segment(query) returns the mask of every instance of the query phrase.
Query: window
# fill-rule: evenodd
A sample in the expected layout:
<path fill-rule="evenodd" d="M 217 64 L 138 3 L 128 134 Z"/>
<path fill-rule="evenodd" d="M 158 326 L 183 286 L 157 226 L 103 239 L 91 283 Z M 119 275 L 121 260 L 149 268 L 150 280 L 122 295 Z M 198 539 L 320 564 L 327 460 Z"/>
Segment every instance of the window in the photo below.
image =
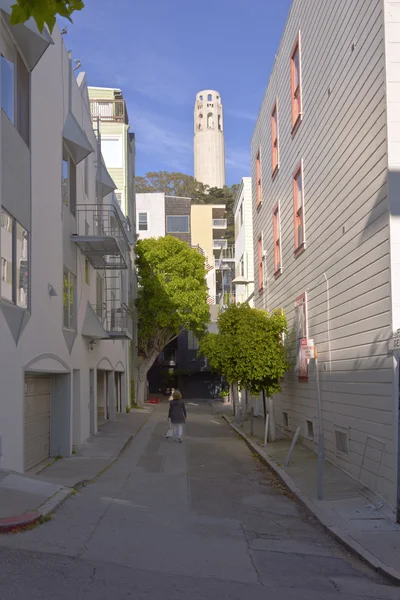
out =
<path fill-rule="evenodd" d="M 4 33 L 0 66 L 1 76 L 1 107 L 11 122 L 15 126 L 25 143 L 29 146 L 30 140 L 30 74 L 21 56 L 14 45 L 5 32 Z"/>
<path fill-rule="evenodd" d="M 277 104 L 275 103 L 271 116 L 271 124 L 272 146 L 272 176 L 274 177 L 279 167 L 279 156 L 278 133 L 278 119 Z"/>
<path fill-rule="evenodd" d="M 222 122 L 221 115 L 218 115 L 218 130 L 222 131 Z"/>
<path fill-rule="evenodd" d="M 199 98 L 202 102 L 203 101 L 203 97 L 201 94 Z"/>
<path fill-rule="evenodd" d="M 293 191 L 294 213 L 294 236 L 295 254 L 298 255 L 304 250 L 305 246 L 304 212 L 304 203 L 303 180 L 303 172 L 302 165 L 300 165 L 293 176 Z"/>
<path fill-rule="evenodd" d="M 239 262 L 239 275 L 244 277 L 245 273 L 244 264 L 244 256 L 243 254 Z"/>
<path fill-rule="evenodd" d="M 89 158 L 87 157 L 84 161 L 84 187 L 85 195 L 88 196 L 89 196 Z"/>
<path fill-rule="evenodd" d="M 104 300 L 103 289 L 104 289 L 102 276 L 98 273 L 96 275 L 96 313 L 101 320 L 103 319 L 104 304 Z"/>
<path fill-rule="evenodd" d="M 90 269 L 89 262 L 88 258 L 85 257 L 85 283 L 88 285 L 90 285 Z"/>
<path fill-rule="evenodd" d="M 122 192 L 115 192 L 115 196 L 118 204 L 121 208 L 122 202 Z"/>
<path fill-rule="evenodd" d="M 198 350 L 199 348 L 199 344 L 198 340 L 194 334 L 192 333 L 194 332 L 189 331 L 188 334 L 188 349 L 191 350 Z"/>
<path fill-rule="evenodd" d="M 101 145 L 101 149 L 105 164 L 107 168 L 123 168 L 123 154 L 122 137 L 106 137 L 102 136 Z"/>
<path fill-rule="evenodd" d="M 61 187 L 62 200 L 65 206 L 69 207 L 70 211 L 74 216 L 76 213 L 76 166 L 64 145 L 63 150 L 62 168 Z"/>
<path fill-rule="evenodd" d="M 277 277 L 281 272 L 281 255 L 280 232 L 280 222 L 279 205 L 276 205 L 273 212 L 273 229 L 274 251 L 274 273 Z"/>
<path fill-rule="evenodd" d="M 146 212 L 139 212 L 138 217 L 138 223 L 139 231 L 147 231 L 148 229 L 148 213 Z"/>
<path fill-rule="evenodd" d="M 189 216 L 167 216 L 167 233 L 189 233 Z"/>
<path fill-rule="evenodd" d="M 300 123 L 302 115 L 301 88 L 301 69 L 300 46 L 300 38 L 298 37 L 291 55 L 291 91 L 292 123 L 292 133 L 294 133 Z"/>
<path fill-rule="evenodd" d="M 29 303 L 29 233 L 18 222 L 9 215 L 6 211 L 1 210 L 1 256 L 0 291 L 3 298 L 13 303 L 22 308 L 28 309 Z"/>
<path fill-rule="evenodd" d="M 208 94 L 208 99 L 207 97 L 208 102 L 211 102 L 212 100 L 212 94 Z"/>
<path fill-rule="evenodd" d="M 258 209 L 261 205 L 262 201 L 262 196 L 261 175 L 261 171 L 260 154 L 260 150 L 259 150 L 256 157 L 256 183 L 257 203 L 257 207 Z"/>
<path fill-rule="evenodd" d="M 240 220 L 240 226 L 244 225 L 243 224 L 243 200 L 240 206 L 239 212 Z"/>
<path fill-rule="evenodd" d="M 297 356 L 296 369 L 300 380 L 308 381 L 308 360 L 303 355 L 301 347 L 301 341 L 307 338 L 307 305 L 306 292 L 296 299 L 295 306 L 296 335 L 297 351 Z"/>
<path fill-rule="evenodd" d="M 263 288 L 263 267 L 262 246 L 262 237 L 260 236 L 258 240 L 258 283 L 260 292 Z"/>
<path fill-rule="evenodd" d="M 207 127 L 208 129 L 212 129 L 214 126 L 213 119 L 213 115 L 212 113 L 208 113 L 207 118 Z"/>
<path fill-rule="evenodd" d="M 75 310 L 75 293 L 76 289 L 75 282 L 75 277 L 69 270 L 64 267 L 63 284 L 63 324 L 65 328 L 70 329 L 76 329 Z"/>
<path fill-rule="evenodd" d="M 2 55 L 1 58 L 1 105 L 3 110 L 11 122 L 14 124 L 14 114 L 15 110 L 14 106 L 15 102 L 15 74 L 14 63 Z"/>

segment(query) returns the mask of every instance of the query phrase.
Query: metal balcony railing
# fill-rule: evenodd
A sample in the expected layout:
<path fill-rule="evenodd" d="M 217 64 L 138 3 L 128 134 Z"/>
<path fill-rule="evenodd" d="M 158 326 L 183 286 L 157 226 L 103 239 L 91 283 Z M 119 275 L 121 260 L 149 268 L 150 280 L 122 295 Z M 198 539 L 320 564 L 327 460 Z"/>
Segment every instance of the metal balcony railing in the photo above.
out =
<path fill-rule="evenodd" d="M 221 256 L 222 257 L 220 257 L 222 261 L 234 261 L 235 259 L 235 249 L 233 245 L 228 246 L 227 244 L 226 247 L 222 249 Z"/>
<path fill-rule="evenodd" d="M 227 240 L 223 239 L 214 239 L 213 242 L 213 249 L 219 250 L 217 249 L 226 249 L 228 245 L 228 244 Z"/>
<path fill-rule="evenodd" d="M 214 219 L 212 220 L 212 224 L 213 228 L 220 229 L 226 229 L 227 227 L 227 219 L 222 218 L 220 219 Z"/>
<path fill-rule="evenodd" d="M 110 339 L 124 339 L 131 340 L 133 336 L 133 327 L 131 314 L 127 305 L 123 304 L 117 308 L 107 308 L 107 303 L 92 306 Z"/>
<path fill-rule="evenodd" d="M 100 118 L 100 121 L 105 122 L 119 122 L 128 124 L 128 119 L 125 102 L 124 100 L 102 99 L 90 99 L 90 106 L 91 114 L 93 119 Z"/>
<path fill-rule="evenodd" d="M 122 221 L 115 206 L 109 205 L 82 204 L 76 206 L 76 233 L 70 237 L 77 245 L 95 269 L 127 269 L 130 263 L 130 247 L 128 235 L 127 224 Z"/>

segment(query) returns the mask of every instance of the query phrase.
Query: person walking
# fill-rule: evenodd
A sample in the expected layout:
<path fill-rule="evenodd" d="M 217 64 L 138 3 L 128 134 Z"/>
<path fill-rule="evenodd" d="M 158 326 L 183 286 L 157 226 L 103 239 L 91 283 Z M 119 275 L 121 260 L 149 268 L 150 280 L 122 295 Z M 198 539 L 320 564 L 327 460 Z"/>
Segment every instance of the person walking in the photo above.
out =
<path fill-rule="evenodd" d="M 169 412 L 168 417 L 172 426 L 175 441 L 182 443 L 183 430 L 186 419 L 186 409 L 185 404 L 182 398 L 182 394 L 176 389 L 173 394 L 173 400 L 170 401 L 169 406 Z"/>

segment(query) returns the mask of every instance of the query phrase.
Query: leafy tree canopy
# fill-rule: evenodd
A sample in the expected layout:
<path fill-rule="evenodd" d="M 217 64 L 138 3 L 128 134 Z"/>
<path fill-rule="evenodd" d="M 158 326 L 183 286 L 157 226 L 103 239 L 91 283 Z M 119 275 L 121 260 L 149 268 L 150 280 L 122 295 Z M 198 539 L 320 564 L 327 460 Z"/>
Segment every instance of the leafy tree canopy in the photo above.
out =
<path fill-rule="evenodd" d="M 12 8 L 11 23 L 13 25 L 26 22 L 29 18 L 33 17 L 36 22 L 38 29 L 42 32 L 46 23 L 51 32 L 56 22 L 57 15 L 72 21 L 71 16 L 75 11 L 81 11 L 84 7 L 84 2 L 81 0 L 17 0 Z"/>
<path fill-rule="evenodd" d="M 204 257 L 197 251 L 184 242 L 171 236 L 141 240 L 136 244 L 136 261 L 139 283 L 137 304 L 138 320 L 138 347 L 141 360 L 139 364 L 139 395 L 144 394 L 144 389 L 140 390 L 140 384 L 145 383 L 147 373 L 160 352 L 183 330 L 191 330 L 198 338 L 203 335 L 210 318 L 207 300 L 208 295 Z M 138 401 L 143 402 L 143 396 Z"/>
<path fill-rule="evenodd" d="M 287 323 L 286 318 L 282 310 L 277 310 L 272 313 L 252 308 L 247 304 L 237 305 L 233 304 L 220 314 L 218 321 L 218 333 L 207 333 L 200 341 L 200 354 L 207 358 L 211 368 L 221 374 L 229 384 L 238 383 L 239 387 L 247 389 L 251 394 L 258 395 L 263 389 L 269 397 L 281 390 L 280 380 L 289 367 L 286 357 L 286 353 L 282 340 L 282 334 L 287 333 Z"/>

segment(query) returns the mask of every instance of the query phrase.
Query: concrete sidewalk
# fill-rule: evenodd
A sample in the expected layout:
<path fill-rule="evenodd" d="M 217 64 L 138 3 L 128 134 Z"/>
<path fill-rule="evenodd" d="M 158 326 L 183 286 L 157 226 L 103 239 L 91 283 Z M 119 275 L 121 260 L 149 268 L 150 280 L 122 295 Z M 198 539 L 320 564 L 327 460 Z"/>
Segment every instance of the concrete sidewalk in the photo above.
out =
<path fill-rule="evenodd" d="M 264 448 L 264 423 L 262 418 L 254 418 L 254 435 L 250 437 L 250 421 L 246 421 L 242 428 L 235 423 L 232 414 L 232 405 L 213 401 L 214 410 L 221 415 L 261 458 L 265 460 L 271 468 L 281 479 L 294 495 L 318 520 L 330 533 L 377 570 L 385 574 L 400 584 L 400 526 L 396 524 L 394 511 L 379 498 L 375 496 L 358 482 L 329 462 L 324 460 L 323 487 L 323 500 L 317 500 L 317 455 L 299 442 L 295 446 L 289 466 L 284 466 L 292 440 L 285 436 Z"/>
<path fill-rule="evenodd" d="M 0 470 L 0 534 L 36 523 L 54 511 L 77 488 L 88 482 L 92 481 L 115 462 L 145 423 L 154 409 L 147 405 L 143 409 L 133 410 L 127 414 L 119 414 L 115 421 L 110 421 L 101 426 L 98 433 L 90 438 L 81 446 L 76 448 L 72 456 L 55 460 L 49 459 L 45 465 L 40 465 L 24 474 Z"/>

